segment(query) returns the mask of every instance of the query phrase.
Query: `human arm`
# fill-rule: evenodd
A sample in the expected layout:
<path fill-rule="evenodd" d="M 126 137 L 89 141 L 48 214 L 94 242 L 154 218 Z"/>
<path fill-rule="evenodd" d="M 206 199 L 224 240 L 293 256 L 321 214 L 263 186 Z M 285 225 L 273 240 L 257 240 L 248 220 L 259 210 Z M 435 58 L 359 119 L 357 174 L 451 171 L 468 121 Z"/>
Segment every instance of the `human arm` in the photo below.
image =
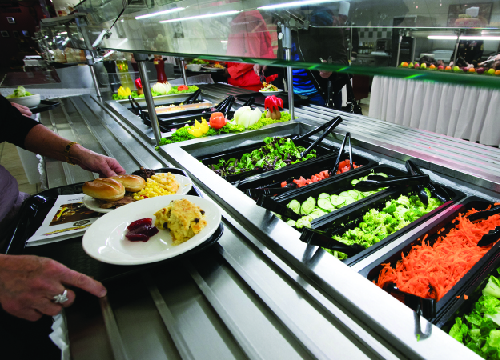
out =
<path fill-rule="evenodd" d="M 66 286 L 78 287 L 98 297 L 106 296 L 106 288 L 100 283 L 85 275 L 72 270 L 53 260 L 30 255 L 0 255 L 0 303 L 3 309 L 14 316 L 33 321 L 38 320 L 43 314 L 53 316 L 59 313 L 63 307 L 71 306 L 75 298 L 74 291 L 66 289 Z M 68 301 L 61 304 L 53 302 L 54 296 L 61 294 L 66 290 Z"/>
<path fill-rule="evenodd" d="M 26 136 L 24 143 L 25 149 L 60 161 L 66 161 L 66 147 L 70 142 L 56 134 L 44 126 L 40 124 L 31 129 Z M 85 148 L 79 144 L 75 144 L 70 147 L 69 153 L 69 157 L 72 163 L 78 165 L 85 170 L 89 170 L 95 172 L 104 177 L 109 177 L 125 173 L 125 171 L 115 159 L 99 154 Z"/>

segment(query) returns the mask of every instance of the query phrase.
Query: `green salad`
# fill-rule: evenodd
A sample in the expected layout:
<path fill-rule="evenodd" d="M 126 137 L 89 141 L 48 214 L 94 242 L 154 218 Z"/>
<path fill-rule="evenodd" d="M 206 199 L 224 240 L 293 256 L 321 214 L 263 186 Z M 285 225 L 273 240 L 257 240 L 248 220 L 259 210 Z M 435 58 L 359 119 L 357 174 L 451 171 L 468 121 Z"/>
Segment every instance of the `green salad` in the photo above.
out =
<path fill-rule="evenodd" d="M 225 176 L 237 174 L 258 168 L 262 168 L 264 172 L 273 170 L 277 170 L 283 167 L 313 158 L 316 158 L 316 150 L 311 150 L 305 157 L 301 157 L 301 153 L 306 149 L 301 146 L 297 146 L 290 138 L 279 138 L 265 137 L 263 146 L 248 153 L 243 154 L 241 158 L 220 159 L 218 164 L 211 165 L 210 168 L 216 173 L 221 176 Z"/>
<path fill-rule="evenodd" d="M 152 89 L 151 90 L 152 95 L 153 97 L 165 95 L 175 94 L 192 93 L 196 92 L 199 88 L 200 87 L 194 86 L 188 86 L 188 89 L 184 90 L 178 90 L 178 86 L 172 86 L 170 91 L 165 94 L 162 94 Z M 131 92 L 131 97 L 134 98 L 144 98 L 144 94 L 138 94 L 136 90 Z M 122 96 L 117 94 L 113 94 L 113 100 L 119 100 L 128 99 L 128 96 Z"/>
<path fill-rule="evenodd" d="M 369 196 L 384 189 L 383 187 L 377 190 L 361 192 L 357 190 L 347 190 L 337 194 L 329 194 L 325 193 L 319 194 L 318 199 L 310 197 L 301 204 L 299 201 L 295 200 L 290 201 L 286 206 L 297 214 L 304 215 L 300 219 L 296 221 L 289 219 L 286 220 L 287 224 L 300 229 L 304 227 L 311 227 L 311 222 L 315 219 Z M 354 186 L 357 182 L 366 180 L 370 174 L 366 176 L 358 179 L 352 180 L 350 184 Z M 376 174 L 386 177 L 388 175 L 381 173 Z"/>
<path fill-rule="evenodd" d="M 14 93 L 6 96 L 6 98 L 18 98 L 30 96 L 34 95 L 32 94 L 26 90 L 23 86 L 18 86 L 18 89 L 14 90 Z"/>
<path fill-rule="evenodd" d="M 401 194 L 398 199 L 393 199 L 387 202 L 382 210 L 372 209 L 363 215 L 363 221 L 358 224 L 355 228 L 347 231 L 341 235 L 334 235 L 332 238 L 348 245 L 358 244 L 367 248 L 379 242 L 392 234 L 408 225 L 441 205 L 440 201 L 432 196 L 429 190 L 425 189 L 429 199 L 427 207 L 421 202 L 417 195 L 406 196 Z M 344 259 L 348 256 L 341 252 L 326 250 L 339 259 Z"/>
<path fill-rule="evenodd" d="M 455 323 L 448 334 L 485 359 L 500 359 L 500 278 L 491 275 L 486 286 L 482 291 L 482 295 L 475 304 L 471 313 L 455 319 Z M 500 274 L 500 268 L 496 270 Z"/>

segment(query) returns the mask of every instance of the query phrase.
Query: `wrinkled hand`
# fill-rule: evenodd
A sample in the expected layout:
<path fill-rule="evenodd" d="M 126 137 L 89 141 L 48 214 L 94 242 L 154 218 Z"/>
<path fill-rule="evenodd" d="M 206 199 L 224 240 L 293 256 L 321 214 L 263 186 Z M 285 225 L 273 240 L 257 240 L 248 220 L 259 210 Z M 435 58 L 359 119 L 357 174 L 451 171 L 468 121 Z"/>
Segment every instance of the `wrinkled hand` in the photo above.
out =
<path fill-rule="evenodd" d="M 97 173 L 102 177 L 110 177 L 115 176 L 121 174 L 125 174 L 126 172 L 121 166 L 116 159 L 108 157 L 104 155 L 98 154 L 90 150 L 84 148 L 79 145 L 72 146 L 74 147 L 78 147 L 73 154 L 73 148 L 71 151 L 71 157 L 76 159 L 76 162 L 82 169 L 91 171 Z"/>
<path fill-rule="evenodd" d="M 81 288 L 96 296 L 101 297 L 106 296 L 106 290 L 103 285 L 87 276 L 72 270 L 53 260 L 30 255 L 0 255 L 0 303 L 3 309 L 14 316 L 33 321 L 40 319 L 43 314 L 53 316 L 59 313 L 63 307 L 68 307 L 74 302 L 75 296 L 73 291 L 67 290 L 68 301 L 61 304 L 53 302 L 54 295 L 62 294 L 66 289 L 65 285 Z"/>
<path fill-rule="evenodd" d="M 21 112 L 23 116 L 30 117 L 32 116 L 32 113 L 28 107 L 15 103 L 12 102 L 11 105 L 13 106 Z"/>

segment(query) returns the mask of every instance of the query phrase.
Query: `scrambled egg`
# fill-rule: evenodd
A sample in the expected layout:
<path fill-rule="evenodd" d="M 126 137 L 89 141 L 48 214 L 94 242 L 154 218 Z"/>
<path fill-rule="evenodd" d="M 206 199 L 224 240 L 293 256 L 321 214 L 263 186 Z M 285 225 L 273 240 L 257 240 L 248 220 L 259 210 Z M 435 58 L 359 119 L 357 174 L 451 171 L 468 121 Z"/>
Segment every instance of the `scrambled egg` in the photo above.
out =
<path fill-rule="evenodd" d="M 154 197 L 158 196 L 175 194 L 179 188 L 179 183 L 175 180 L 175 176 L 169 172 L 170 173 L 161 173 L 153 175 L 149 178 L 147 180 L 146 186 L 140 191 L 133 194 L 133 198 L 137 201 L 146 198 Z"/>
<path fill-rule="evenodd" d="M 205 212 L 193 203 L 185 199 L 173 200 L 167 207 L 161 209 L 154 214 L 156 218 L 155 225 L 158 229 L 170 229 L 173 242 L 173 246 L 178 245 L 188 240 L 200 232 L 207 224 L 205 217 Z"/>

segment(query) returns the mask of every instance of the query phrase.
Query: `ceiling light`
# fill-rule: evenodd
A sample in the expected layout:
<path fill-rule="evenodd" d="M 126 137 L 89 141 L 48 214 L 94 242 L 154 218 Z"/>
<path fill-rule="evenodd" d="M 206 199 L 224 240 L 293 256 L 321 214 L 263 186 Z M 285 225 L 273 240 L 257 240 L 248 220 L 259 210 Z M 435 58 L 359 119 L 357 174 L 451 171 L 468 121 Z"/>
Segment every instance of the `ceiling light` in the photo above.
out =
<path fill-rule="evenodd" d="M 168 9 L 170 10 L 165 10 L 149 14 L 141 15 L 134 18 L 136 19 L 141 19 L 154 17 L 156 16 L 168 14 L 180 11 L 186 9 L 183 7 L 177 7 L 179 8 Z"/>
<path fill-rule="evenodd" d="M 303 1 L 298 1 L 281 3 L 270 5 L 263 6 L 256 8 L 259 10 L 272 10 L 284 8 L 302 6 L 316 4 L 327 3 L 338 2 L 341 0 L 307 0 Z"/>
<path fill-rule="evenodd" d="M 189 17 L 172 19 L 170 20 L 165 20 L 159 22 L 161 23 L 176 22 L 189 20 L 216 17 L 220 16 L 237 14 L 241 12 L 242 11 L 234 10 L 232 11 L 222 12 L 220 13 L 206 14 Z"/>

